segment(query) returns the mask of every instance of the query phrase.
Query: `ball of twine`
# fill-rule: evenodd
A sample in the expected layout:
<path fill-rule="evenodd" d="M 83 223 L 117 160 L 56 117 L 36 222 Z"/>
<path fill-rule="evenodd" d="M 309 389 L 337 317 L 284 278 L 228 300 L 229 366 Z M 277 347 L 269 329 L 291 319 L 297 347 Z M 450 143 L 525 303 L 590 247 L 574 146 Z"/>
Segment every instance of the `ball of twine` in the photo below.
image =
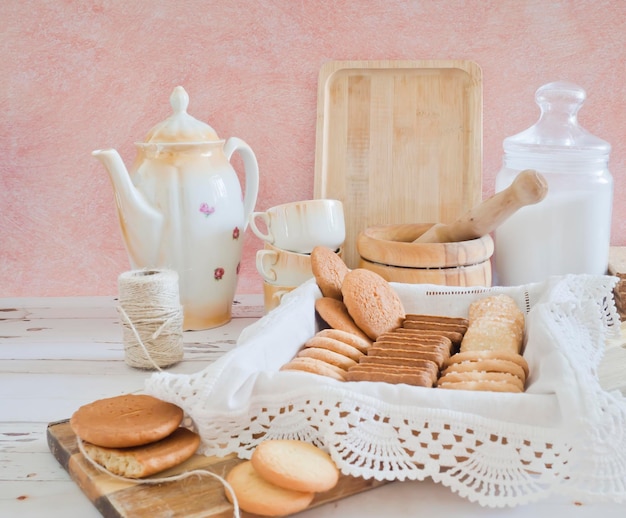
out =
<path fill-rule="evenodd" d="M 183 359 L 183 310 L 180 303 L 178 275 L 175 271 L 163 269 L 131 270 L 121 274 L 118 279 L 119 302 L 118 311 L 121 316 L 125 361 L 129 366 L 141 369 L 157 370 L 174 365 Z"/>

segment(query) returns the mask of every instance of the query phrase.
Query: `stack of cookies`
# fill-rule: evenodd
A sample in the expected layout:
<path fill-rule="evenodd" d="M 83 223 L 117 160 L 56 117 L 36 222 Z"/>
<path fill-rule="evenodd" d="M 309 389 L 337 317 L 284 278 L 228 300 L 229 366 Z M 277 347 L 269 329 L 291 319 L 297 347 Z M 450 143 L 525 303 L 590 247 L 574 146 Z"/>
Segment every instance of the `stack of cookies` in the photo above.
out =
<path fill-rule="evenodd" d="M 523 392 L 529 371 L 527 363 L 521 354 L 524 334 L 525 318 L 523 313 L 512 298 L 503 294 L 481 298 L 469 305 L 469 325 L 460 345 L 460 352 L 446 361 L 445 368 L 437 384 L 439 388 L 509 392 Z"/>
<path fill-rule="evenodd" d="M 339 471 L 329 455 L 319 448 L 307 442 L 296 440 L 267 440 L 257 446 L 250 460 L 240 463 L 229 472 L 226 478 L 237 498 L 238 505 L 243 511 L 263 516 L 285 516 L 302 511 L 309 506 L 318 492 L 324 492 L 334 488 L 338 481 Z M 227 498 L 233 503 L 232 495 L 227 492 Z"/>
<path fill-rule="evenodd" d="M 303 347 L 291 361 L 282 366 L 281 370 L 296 370 L 314 373 L 342 381 L 346 380 L 347 373 L 350 368 L 356 365 L 368 349 L 371 343 L 369 339 L 338 329 L 329 328 L 319 332 L 305 343 Z"/>
<path fill-rule="evenodd" d="M 379 336 L 356 367 L 349 369 L 348 381 L 385 381 L 389 383 L 403 383 L 420 386 L 431 387 L 435 384 L 445 363 L 456 350 L 467 328 L 467 320 L 463 318 L 427 315 L 408 314 L 400 327 Z"/>
<path fill-rule="evenodd" d="M 405 312 L 402 302 L 386 280 L 374 272 L 364 269 L 349 270 L 343 261 L 329 249 L 322 247 L 316 247 L 311 254 L 312 270 L 323 297 L 316 300 L 315 308 L 319 317 L 329 327 L 342 330 L 361 337 L 371 342 L 384 333 L 399 327 L 405 318 Z"/>
<path fill-rule="evenodd" d="M 452 356 L 446 361 L 437 385 L 441 388 L 451 389 L 480 390 L 502 392 L 523 392 L 529 372 L 528 364 L 522 355 L 503 351 L 486 350 L 484 351 L 468 351 L 459 353 Z"/>
<path fill-rule="evenodd" d="M 433 315 L 413 314 L 407 314 L 402 327 L 405 334 L 417 334 L 421 336 L 431 336 L 431 335 L 447 337 L 451 342 L 456 353 L 469 325 L 469 320 L 463 317 L 454 317 Z"/>
<path fill-rule="evenodd" d="M 350 270 L 332 250 L 318 246 L 311 254 L 312 271 L 323 296 L 316 300 L 315 309 L 324 329 L 308 340 L 295 358 L 283 366 L 282 370 L 298 370 L 315 373 L 341 381 L 377 381 L 454 389 L 523 392 L 529 367 L 521 354 L 525 322 L 524 315 L 510 296 L 494 295 L 476 301 L 470 305 L 468 318 L 419 314 L 406 314 L 402 302 L 386 280 L 374 272 L 364 269 Z"/>
<path fill-rule="evenodd" d="M 406 330 L 404 335 L 402 327 L 406 316 L 402 302 L 386 280 L 376 273 L 363 269 L 350 270 L 336 254 L 324 247 L 316 247 L 311 254 L 312 269 L 323 296 L 315 302 L 316 311 L 323 327 L 328 326 L 306 342 L 295 358 L 282 367 L 283 370 L 300 370 L 327 376 L 340 381 L 385 381 L 391 383 L 405 383 L 424 386 L 433 386 L 443 362 L 451 354 L 452 340 L 434 331 Z"/>
<path fill-rule="evenodd" d="M 200 436 L 188 429 L 180 426 L 183 418 L 183 410 L 177 406 L 147 395 L 124 395 L 100 400 L 81 407 L 71 416 L 70 425 L 73 431 L 81 441 L 86 454 L 95 462 L 113 474 L 133 479 L 146 477 L 177 465 L 193 456 L 200 444 Z"/>
<path fill-rule="evenodd" d="M 401 301 L 388 282 L 376 273 L 363 269 L 350 270 L 341 259 L 329 249 L 324 247 L 316 247 L 311 254 L 312 269 L 323 296 L 315 301 L 315 309 L 324 329 L 307 341 L 296 357 L 282 367 L 282 370 L 299 370 L 327 376 L 344 382 L 350 370 L 357 366 L 372 344 L 379 336 L 395 329 L 401 325 L 406 315 Z"/>

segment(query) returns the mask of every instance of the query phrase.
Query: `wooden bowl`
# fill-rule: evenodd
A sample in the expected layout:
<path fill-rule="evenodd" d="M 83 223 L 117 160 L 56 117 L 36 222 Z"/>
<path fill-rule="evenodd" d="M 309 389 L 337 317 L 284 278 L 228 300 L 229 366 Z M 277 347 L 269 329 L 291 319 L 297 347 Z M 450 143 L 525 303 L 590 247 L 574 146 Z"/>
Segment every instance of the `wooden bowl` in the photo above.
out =
<path fill-rule="evenodd" d="M 477 239 L 460 242 L 446 243 L 412 243 L 433 224 L 401 224 L 399 225 L 382 225 L 370 227 L 360 233 L 357 238 L 357 249 L 360 255 L 359 266 L 375 271 L 389 281 L 408 283 L 428 283 L 453 286 L 491 286 L 492 276 L 490 259 L 494 251 L 494 244 L 491 236 L 487 235 Z"/>

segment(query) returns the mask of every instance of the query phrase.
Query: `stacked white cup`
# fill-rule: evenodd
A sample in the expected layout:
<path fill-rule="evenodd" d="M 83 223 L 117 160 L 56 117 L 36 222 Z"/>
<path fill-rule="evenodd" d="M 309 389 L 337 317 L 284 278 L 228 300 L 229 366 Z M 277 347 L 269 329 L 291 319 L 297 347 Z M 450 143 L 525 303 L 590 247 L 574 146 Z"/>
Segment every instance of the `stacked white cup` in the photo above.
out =
<path fill-rule="evenodd" d="M 341 257 L 345 234 L 345 221 L 342 203 L 338 200 L 328 199 L 314 199 L 282 204 L 260 212 L 250 213 L 249 225 L 254 234 L 264 241 L 264 249 L 257 251 L 256 260 L 257 271 L 263 278 L 265 311 L 268 312 L 279 304 L 282 296 L 313 277 L 310 254 L 316 246 L 323 246 L 335 250 Z"/>

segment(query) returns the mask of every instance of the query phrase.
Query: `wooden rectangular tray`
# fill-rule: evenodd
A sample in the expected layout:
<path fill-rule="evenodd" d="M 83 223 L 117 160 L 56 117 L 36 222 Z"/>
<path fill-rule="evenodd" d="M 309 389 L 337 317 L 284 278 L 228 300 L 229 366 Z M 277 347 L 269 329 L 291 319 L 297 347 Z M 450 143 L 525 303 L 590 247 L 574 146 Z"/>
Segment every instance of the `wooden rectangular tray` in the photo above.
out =
<path fill-rule="evenodd" d="M 224 488 L 218 480 L 209 476 L 192 476 L 182 480 L 155 485 L 135 484 L 118 480 L 96 469 L 86 461 L 78 449 L 76 438 L 69 424 L 69 419 L 49 424 L 47 428 L 47 438 L 50 451 L 84 493 L 105 518 L 135 518 L 141 516 L 153 518 L 186 518 L 192 516 L 196 518 L 233 518 L 233 506 L 226 500 Z M 183 464 L 154 476 L 161 478 L 196 469 L 210 470 L 223 478 L 237 464 L 244 461 L 234 456 L 221 458 L 196 455 Z M 327 492 L 317 494 L 309 509 L 389 483 L 346 476 L 341 476 L 336 487 Z M 241 517 L 254 516 L 242 511 Z"/>
<path fill-rule="evenodd" d="M 316 198 L 333 198 L 343 201 L 346 220 L 346 242 L 344 248 L 344 259 L 351 269 L 357 266 L 356 236 L 362 230 L 375 224 L 451 222 L 482 201 L 482 75 L 477 63 L 460 60 L 429 60 L 425 61 L 329 61 L 322 67 L 319 74 L 314 193 Z"/>

